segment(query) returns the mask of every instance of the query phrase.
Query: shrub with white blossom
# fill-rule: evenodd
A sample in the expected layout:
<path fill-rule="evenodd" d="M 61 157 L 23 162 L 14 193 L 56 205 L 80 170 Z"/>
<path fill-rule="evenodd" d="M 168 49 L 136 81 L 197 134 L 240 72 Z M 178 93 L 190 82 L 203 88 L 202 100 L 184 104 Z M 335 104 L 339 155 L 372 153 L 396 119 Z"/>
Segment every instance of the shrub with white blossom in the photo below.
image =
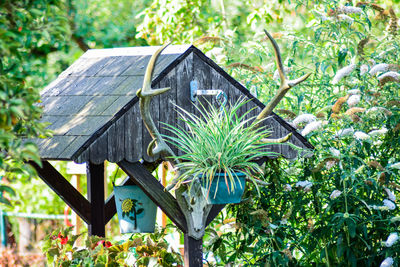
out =
<path fill-rule="evenodd" d="M 231 232 L 214 235 L 210 242 L 213 254 L 224 263 L 239 263 L 264 266 L 391 266 L 400 264 L 400 244 L 398 237 L 400 222 L 400 210 L 397 204 L 400 185 L 400 88 L 398 59 L 400 55 L 400 40 L 393 30 L 398 28 L 388 7 L 369 2 L 354 3 L 341 1 L 328 1 L 310 8 L 310 14 L 315 17 L 308 21 L 308 29 L 296 33 L 295 27 L 282 34 L 278 42 L 282 49 L 284 59 L 290 69 L 289 78 L 296 77 L 312 70 L 313 74 L 305 83 L 291 90 L 275 111 L 290 123 L 314 145 L 313 156 L 290 161 L 280 158 L 268 161 L 265 165 L 266 177 L 270 184 L 261 189 L 261 198 L 250 188 L 245 194 L 243 204 L 229 207 L 230 214 L 236 219 L 235 228 Z M 232 73 L 245 84 L 251 83 L 258 88 L 258 95 L 267 103 L 278 87 L 272 78 L 276 69 L 266 69 L 266 73 L 257 74 L 260 78 L 254 78 L 254 73 Z M 259 53 L 269 60 L 273 61 L 272 54 Z M 251 51 L 258 51 L 255 43 Z M 257 216 L 250 211 L 258 211 Z"/>

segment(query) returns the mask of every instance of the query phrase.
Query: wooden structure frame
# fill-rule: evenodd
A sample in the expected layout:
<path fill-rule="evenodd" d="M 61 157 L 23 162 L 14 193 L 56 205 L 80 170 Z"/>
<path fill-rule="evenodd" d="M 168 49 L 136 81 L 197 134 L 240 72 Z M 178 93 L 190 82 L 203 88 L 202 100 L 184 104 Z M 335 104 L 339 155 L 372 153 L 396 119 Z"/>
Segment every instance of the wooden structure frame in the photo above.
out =
<path fill-rule="evenodd" d="M 41 93 L 44 109 L 43 121 L 52 123 L 48 128 L 54 131 L 54 138 L 33 140 L 38 144 L 43 166 L 31 162 L 41 178 L 88 224 L 90 235 L 105 236 L 105 226 L 116 213 L 113 193 L 105 201 L 104 188 L 104 164 L 106 160 L 117 164 L 129 176 L 122 184 L 137 184 L 184 234 L 185 246 L 185 266 L 202 266 L 202 240 L 189 235 L 188 222 L 176 198 L 164 188 L 151 173 L 160 162 L 157 158 L 149 156 L 145 151 L 151 139 L 141 120 L 138 105 L 138 97 L 133 94 L 140 88 L 143 79 L 145 66 L 154 52 L 158 47 L 146 47 L 144 48 L 129 48 L 89 50 L 47 87 Z M 230 101 L 234 102 L 241 97 L 250 100 L 241 112 L 253 109 L 249 115 L 255 116 L 265 106 L 246 89 L 194 46 L 172 46 L 167 48 L 159 58 L 155 71 L 155 78 L 152 82 L 153 88 L 171 87 L 165 98 L 153 97 L 152 108 L 155 120 L 175 125 L 179 123 L 174 112 L 174 103 L 189 111 L 195 112 L 189 91 L 191 81 L 196 80 L 202 90 L 208 90 L 217 88 L 225 92 Z M 88 195 L 87 200 L 48 162 L 52 160 L 64 160 L 87 164 L 87 183 Z M 272 129 L 271 137 L 276 138 L 292 133 L 291 143 L 303 149 L 313 149 L 306 139 L 280 117 L 274 113 L 262 122 Z M 285 144 L 273 144 L 269 148 L 287 158 L 297 157 L 298 151 Z M 225 205 L 212 205 L 204 224 L 208 225 L 222 209 Z M 160 133 L 167 134 L 166 130 L 158 125 Z M 214 104 L 216 100 L 209 98 L 209 102 Z"/>

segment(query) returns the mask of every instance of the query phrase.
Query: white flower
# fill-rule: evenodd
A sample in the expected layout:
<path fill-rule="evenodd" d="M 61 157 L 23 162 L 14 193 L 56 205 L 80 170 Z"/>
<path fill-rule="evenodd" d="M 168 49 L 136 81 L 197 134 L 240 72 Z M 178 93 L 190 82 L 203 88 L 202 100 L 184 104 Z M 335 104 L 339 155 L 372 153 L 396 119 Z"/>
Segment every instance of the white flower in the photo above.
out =
<path fill-rule="evenodd" d="M 361 96 L 359 95 L 352 95 L 348 98 L 347 103 L 350 107 L 352 107 L 356 105 L 360 102 Z"/>
<path fill-rule="evenodd" d="M 358 7 L 349 6 L 346 6 L 339 8 L 338 11 L 346 14 L 350 14 L 361 13 L 362 11 L 362 9 Z"/>
<path fill-rule="evenodd" d="M 391 257 L 387 257 L 380 265 L 380 267 L 389 267 L 393 266 L 394 262 L 393 258 Z"/>
<path fill-rule="evenodd" d="M 394 216 L 396 217 L 392 217 L 390 221 L 393 223 L 396 222 L 400 221 L 400 216 Z"/>
<path fill-rule="evenodd" d="M 333 199 L 334 199 L 340 196 L 342 193 L 340 190 L 335 190 L 331 193 L 330 198 Z"/>
<path fill-rule="evenodd" d="M 397 207 L 396 206 L 393 202 L 388 199 L 384 199 L 383 202 L 384 206 L 388 208 L 389 210 L 393 210 Z"/>
<path fill-rule="evenodd" d="M 368 64 L 369 62 L 372 67 L 376 65 L 376 63 L 374 59 L 369 59 L 368 62 Z"/>
<path fill-rule="evenodd" d="M 384 113 L 385 115 L 389 116 L 393 113 L 391 111 L 383 107 L 373 107 L 366 110 L 366 114 L 380 113 Z"/>
<path fill-rule="evenodd" d="M 354 129 L 352 128 L 347 128 L 337 131 L 336 136 L 341 137 L 352 135 L 353 135 L 354 131 Z"/>
<path fill-rule="evenodd" d="M 400 74 L 396 72 L 392 71 L 388 71 L 390 72 L 387 72 L 377 77 L 379 78 L 376 78 L 380 81 L 384 80 L 385 79 L 389 79 L 393 81 L 399 82 L 400 80 Z"/>
<path fill-rule="evenodd" d="M 315 116 L 311 114 L 302 114 L 298 116 L 293 120 L 293 123 L 297 129 L 297 126 L 301 123 L 308 123 L 312 121 L 314 121 L 316 120 L 316 116 Z"/>
<path fill-rule="evenodd" d="M 390 233 L 390 234 L 387 239 L 385 243 L 386 247 L 390 247 L 398 241 L 399 237 L 397 233 L 395 231 L 394 233 Z"/>
<path fill-rule="evenodd" d="M 361 94 L 360 90 L 358 89 L 351 89 L 353 90 L 348 90 L 348 94 L 351 95 L 356 95 Z"/>
<path fill-rule="evenodd" d="M 310 191 L 313 184 L 311 183 L 313 182 L 305 181 L 300 181 L 296 183 L 296 187 L 299 187 L 304 188 L 302 189 L 306 192 Z"/>
<path fill-rule="evenodd" d="M 326 169 L 329 170 L 336 165 L 336 161 L 334 160 L 330 160 L 326 162 L 325 165 Z"/>
<path fill-rule="evenodd" d="M 267 71 L 272 71 L 275 67 L 275 63 L 273 62 L 271 63 L 270 63 L 264 66 L 263 69 Z"/>
<path fill-rule="evenodd" d="M 304 129 L 303 129 L 301 133 L 303 136 L 308 134 L 320 128 L 322 124 L 322 122 L 320 121 L 313 121 L 306 125 Z"/>
<path fill-rule="evenodd" d="M 396 47 L 393 47 L 389 48 L 379 53 L 378 56 L 380 58 L 384 57 L 386 53 L 387 54 L 389 52 L 390 52 L 396 49 Z"/>
<path fill-rule="evenodd" d="M 396 201 L 396 197 L 393 192 L 389 189 L 385 187 L 384 189 L 387 195 L 388 195 L 388 199 L 394 202 Z"/>
<path fill-rule="evenodd" d="M 338 149 L 331 147 L 330 146 L 329 150 L 333 156 L 338 157 L 340 156 L 340 151 Z"/>
<path fill-rule="evenodd" d="M 388 129 L 384 127 L 382 129 L 374 130 L 371 131 L 367 134 L 371 136 L 372 136 L 372 137 L 386 134 L 388 131 Z"/>
<path fill-rule="evenodd" d="M 288 222 L 286 218 L 283 219 L 279 222 L 283 225 L 287 225 Z"/>
<path fill-rule="evenodd" d="M 284 188 L 285 191 L 291 191 L 292 189 L 291 185 L 289 184 L 285 184 L 283 188 Z"/>
<path fill-rule="evenodd" d="M 381 140 L 377 140 L 376 142 L 375 140 L 373 144 L 376 146 L 379 146 L 383 144 L 383 141 Z"/>
<path fill-rule="evenodd" d="M 279 80 L 280 78 L 279 72 L 277 69 L 274 73 L 273 78 L 275 81 Z M 292 70 L 290 69 L 292 68 L 285 67 L 284 68 L 284 72 L 287 73 Z"/>
<path fill-rule="evenodd" d="M 343 14 L 339 14 L 338 16 L 339 20 L 349 22 L 347 23 L 351 23 L 355 20 L 354 19 L 348 16 Z"/>
<path fill-rule="evenodd" d="M 276 229 L 279 227 L 277 225 L 270 223 L 269 226 L 271 229 Z"/>
<path fill-rule="evenodd" d="M 334 85 L 337 84 L 340 80 L 346 76 L 347 76 L 355 69 L 356 65 L 355 64 L 351 64 L 347 66 L 337 71 L 337 72 L 332 81 L 333 86 Z"/>
<path fill-rule="evenodd" d="M 364 64 L 360 66 L 360 74 L 361 76 L 368 72 L 369 67 L 367 66 L 369 65 Z"/>
<path fill-rule="evenodd" d="M 375 64 L 377 65 L 373 66 L 369 72 L 370 75 L 374 75 L 378 73 L 379 72 L 386 72 L 389 68 L 389 64 L 383 63 L 379 63 L 381 64 Z"/>
<path fill-rule="evenodd" d="M 338 87 L 340 86 L 335 86 L 333 90 L 334 95 L 335 94 L 339 94 L 337 93 L 342 92 L 346 89 L 345 86 L 341 85 L 343 86 Z"/>
<path fill-rule="evenodd" d="M 297 168 L 294 166 L 290 167 L 285 171 L 290 175 L 294 175 L 292 176 L 297 175 L 300 173 L 301 169 Z"/>
<path fill-rule="evenodd" d="M 322 21 L 330 20 L 330 18 L 328 17 L 323 13 L 316 10 L 313 11 L 318 14 L 321 18 L 321 22 Z"/>
<path fill-rule="evenodd" d="M 359 140 L 366 140 L 370 138 L 371 137 L 367 134 L 361 131 L 357 131 L 354 133 L 354 137 Z"/>
<path fill-rule="evenodd" d="M 395 169 L 399 169 L 400 171 L 400 162 L 398 162 L 393 164 L 389 167 Z"/>
<path fill-rule="evenodd" d="M 225 61 L 226 57 L 222 52 L 223 52 L 223 48 L 215 47 L 206 53 L 207 56 L 210 57 L 215 57 L 215 58 L 217 62 L 221 62 Z"/>

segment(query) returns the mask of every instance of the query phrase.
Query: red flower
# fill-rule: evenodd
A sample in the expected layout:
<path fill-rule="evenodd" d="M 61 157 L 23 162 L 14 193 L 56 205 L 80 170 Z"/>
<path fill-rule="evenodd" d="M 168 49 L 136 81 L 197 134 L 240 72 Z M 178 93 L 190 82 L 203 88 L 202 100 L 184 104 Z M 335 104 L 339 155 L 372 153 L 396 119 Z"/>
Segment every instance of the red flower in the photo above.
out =
<path fill-rule="evenodd" d="M 94 247 L 95 248 L 99 245 L 103 245 L 105 241 L 103 240 L 99 240 L 101 241 L 98 241 Z"/>
<path fill-rule="evenodd" d="M 20 27 L 22 26 L 18 27 L 18 32 L 21 32 L 22 31 L 22 27 Z"/>
<path fill-rule="evenodd" d="M 112 245 L 113 244 L 109 241 L 102 240 L 98 241 L 94 247 L 95 248 L 99 245 L 101 244 L 102 245 L 106 247 L 111 247 Z"/>
<path fill-rule="evenodd" d="M 68 240 L 68 237 L 64 237 L 63 234 L 62 236 L 60 232 L 58 235 L 58 239 L 60 240 L 62 245 L 63 245 L 67 244 Z"/>

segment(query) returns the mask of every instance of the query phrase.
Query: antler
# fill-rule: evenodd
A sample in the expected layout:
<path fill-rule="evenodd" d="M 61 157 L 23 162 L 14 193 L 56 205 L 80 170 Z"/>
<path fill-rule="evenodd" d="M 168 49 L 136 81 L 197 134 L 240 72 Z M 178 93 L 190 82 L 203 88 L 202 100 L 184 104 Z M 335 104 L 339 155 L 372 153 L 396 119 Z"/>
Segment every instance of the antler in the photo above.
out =
<path fill-rule="evenodd" d="M 271 43 L 273 47 L 275 53 L 275 57 L 278 71 L 280 78 L 281 84 L 276 94 L 265 107 L 255 119 L 254 123 L 259 123 L 265 118 L 271 114 L 273 110 L 278 104 L 290 89 L 300 83 L 307 79 L 311 74 L 311 73 L 306 74 L 298 79 L 292 80 L 288 80 L 285 74 L 281 56 L 280 50 L 278 45 L 271 35 L 265 30 L 264 31 Z M 281 138 L 275 139 L 263 139 L 262 142 L 265 143 L 283 143 L 288 141 L 292 134 L 293 133 L 289 133 L 289 134 Z"/>
<path fill-rule="evenodd" d="M 311 74 L 311 73 L 306 74 L 298 79 L 292 80 L 288 80 L 285 74 L 280 51 L 278 45 L 271 35 L 265 30 L 264 31 L 271 43 L 273 47 L 275 54 L 276 63 L 280 78 L 281 84 L 279 89 L 275 96 L 271 100 L 257 117 L 255 122 L 258 122 L 271 114 L 273 110 L 282 99 L 289 90 L 293 87 L 307 79 Z"/>
<path fill-rule="evenodd" d="M 152 140 L 149 144 L 147 150 L 147 154 L 150 156 L 160 157 L 164 160 L 167 160 L 167 157 L 175 157 L 174 153 L 169 146 L 165 143 L 152 118 L 150 112 L 150 102 L 152 97 L 163 93 L 171 89 L 170 87 L 157 89 L 152 89 L 151 84 L 155 63 L 159 55 L 169 44 L 169 42 L 158 49 L 152 56 L 147 66 L 145 74 L 142 88 L 138 90 L 136 94 L 139 98 L 140 110 L 143 121 L 148 131 L 152 138 Z"/>

